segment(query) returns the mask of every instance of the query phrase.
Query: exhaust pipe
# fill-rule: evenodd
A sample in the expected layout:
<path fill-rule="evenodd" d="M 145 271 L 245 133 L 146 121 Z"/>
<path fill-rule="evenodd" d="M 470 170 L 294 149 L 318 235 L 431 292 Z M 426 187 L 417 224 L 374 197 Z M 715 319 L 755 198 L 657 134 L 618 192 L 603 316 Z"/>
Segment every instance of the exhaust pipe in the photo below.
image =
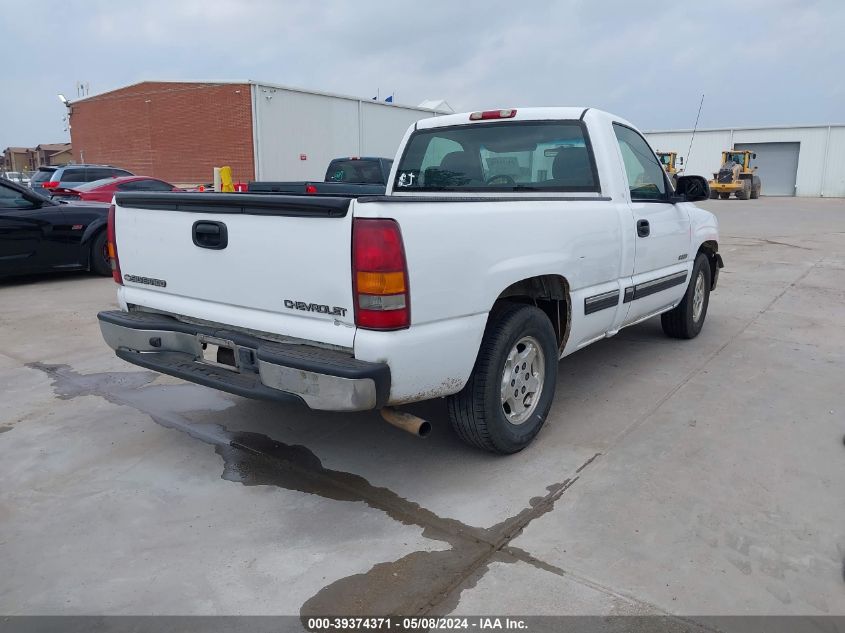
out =
<path fill-rule="evenodd" d="M 397 410 L 391 407 L 385 407 L 380 409 L 380 413 L 384 420 L 396 427 L 421 438 L 427 437 L 431 430 L 431 424 L 427 421 L 412 414 Z"/>

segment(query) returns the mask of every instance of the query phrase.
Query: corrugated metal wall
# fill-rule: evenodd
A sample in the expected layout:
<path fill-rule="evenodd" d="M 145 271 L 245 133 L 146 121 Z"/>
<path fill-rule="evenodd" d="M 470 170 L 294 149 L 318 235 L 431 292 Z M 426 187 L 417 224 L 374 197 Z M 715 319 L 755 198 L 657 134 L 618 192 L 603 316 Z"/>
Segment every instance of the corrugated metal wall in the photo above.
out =
<path fill-rule="evenodd" d="M 337 157 L 355 155 L 393 157 L 408 126 L 420 119 L 434 116 L 434 112 L 397 105 L 379 103 L 340 96 L 303 92 L 275 86 L 253 84 L 252 89 L 256 180 L 322 180 L 330 160 Z"/>
<path fill-rule="evenodd" d="M 735 143 L 799 142 L 800 148 L 796 180 L 796 195 L 808 197 L 845 197 L 845 126 L 828 126 L 764 128 L 757 129 L 741 128 L 714 130 L 700 130 L 696 133 L 690 157 L 687 156 L 690 143 L 691 131 L 646 132 L 645 136 L 655 151 L 675 151 L 685 159 L 685 173 L 702 175 L 709 178 L 718 170 L 722 150 L 732 148 Z M 766 193 L 765 182 L 762 193 Z"/>

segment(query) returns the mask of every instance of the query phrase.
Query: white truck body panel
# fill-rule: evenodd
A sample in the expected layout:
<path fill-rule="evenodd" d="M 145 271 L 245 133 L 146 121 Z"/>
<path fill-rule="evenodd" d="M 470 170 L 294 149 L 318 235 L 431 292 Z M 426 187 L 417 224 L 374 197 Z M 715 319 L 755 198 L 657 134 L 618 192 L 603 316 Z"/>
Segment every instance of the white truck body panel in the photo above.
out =
<path fill-rule="evenodd" d="M 123 209 L 119 205 L 115 211 L 122 273 L 167 281 L 164 288 L 125 281 L 122 295 L 127 303 L 180 315 L 352 349 L 355 331 L 352 304 L 350 250 L 351 214 L 338 218 L 286 217 L 238 214 L 186 213 L 139 209 Z M 191 242 L 191 225 L 202 220 L 224 221 L 228 231 L 228 246 L 222 250 L 197 249 Z M 298 301 L 319 296 L 323 304 L 350 308 L 345 315 L 329 315 L 285 308 L 284 300 Z M 320 248 L 320 243 L 333 244 L 330 248 Z"/>
<path fill-rule="evenodd" d="M 165 288 L 128 282 L 119 290 L 122 307 L 145 309 L 312 344 L 350 350 L 356 360 L 386 364 L 390 370 L 389 404 L 398 404 L 454 394 L 464 387 L 473 369 L 490 311 L 504 290 L 516 282 L 543 275 L 557 276 L 566 284 L 570 316 L 560 350 L 561 357 L 647 317 L 672 308 L 682 300 L 698 249 L 705 242 L 718 241 L 716 217 L 688 202 L 633 202 L 613 123 L 631 127 L 625 120 L 597 110 L 581 108 L 520 108 L 512 121 L 584 121 L 588 131 L 601 191 L 590 192 L 435 193 L 415 194 L 393 188 L 404 150 L 415 130 L 471 124 L 466 113 L 421 120 L 408 130 L 397 155 L 384 197 L 351 201 L 344 217 L 326 218 L 214 213 L 184 213 L 121 207 L 119 196 L 116 217 L 120 269 L 126 274 L 166 280 Z M 404 244 L 410 291 L 410 328 L 395 331 L 375 331 L 356 327 L 353 308 L 351 235 L 353 220 L 361 218 L 390 218 L 399 224 Z M 229 244 L 223 251 L 194 248 L 190 241 L 191 225 L 199 220 L 222 221 L 228 226 Z M 284 300 L 314 301 L 345 310 L 343 315 L 288 309 Z M 618 304 L 588 314 L 585 301 L 618 292 Z M 678 282 L 631 301 L 636 286 L 661 285 L 666 279 Z M 638 237 L 638 223 L 646 219 L 651 228 L 649 237 Z"/>

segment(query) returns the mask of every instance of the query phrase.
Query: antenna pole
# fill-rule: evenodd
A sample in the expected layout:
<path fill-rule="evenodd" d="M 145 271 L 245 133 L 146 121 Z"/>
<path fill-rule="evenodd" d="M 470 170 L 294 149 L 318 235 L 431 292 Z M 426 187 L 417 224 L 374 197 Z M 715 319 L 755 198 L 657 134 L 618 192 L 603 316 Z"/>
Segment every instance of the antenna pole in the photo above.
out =
<path fill-rule="evenodd" d="M 701 99 L 693 131 L 691 137 L 690 144 L 688 150 L 686 161 L 686 165 L 683 171 L 686 171 L 686 166 L 688 166 L 691 154 L 691 150 L 699 119 L 703 104 L 704 96 L 703 92 Z"/>

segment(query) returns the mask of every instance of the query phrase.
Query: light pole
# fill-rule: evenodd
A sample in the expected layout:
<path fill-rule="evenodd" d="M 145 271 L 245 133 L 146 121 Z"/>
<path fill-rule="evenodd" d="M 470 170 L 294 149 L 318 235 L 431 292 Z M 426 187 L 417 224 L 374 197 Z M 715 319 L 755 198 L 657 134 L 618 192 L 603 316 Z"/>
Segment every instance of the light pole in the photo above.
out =
<path fill-rule="evenodd" d="M 58 92 L 58 98 L 63 105 L 65 106 L 66 110 L 66 115 L 65 120 L 67 124 L 66 126 L 66 130 L 70 135 L 71 124 L 70 120 L 71 110 L 71 104 L 64 94 Z"/>

